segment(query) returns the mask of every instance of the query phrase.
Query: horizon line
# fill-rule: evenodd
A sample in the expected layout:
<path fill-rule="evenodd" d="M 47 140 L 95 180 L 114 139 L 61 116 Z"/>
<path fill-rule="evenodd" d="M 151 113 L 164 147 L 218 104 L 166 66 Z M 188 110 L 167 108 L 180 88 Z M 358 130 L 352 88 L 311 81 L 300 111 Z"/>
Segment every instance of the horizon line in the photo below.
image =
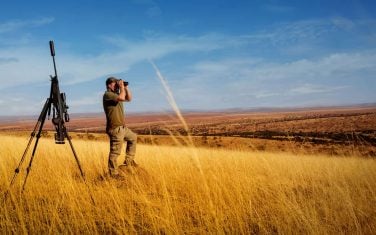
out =
<path fill-rule="evenodd" d="M 275 106 L 246 107 L 241 107 L 218 109 L 182 109 L 181 112 L 184 113 L 213 113 L 236 112 L 257 112 L 261 111 L 265 112 L 286 111 L 300 111 L 304 110 L 325 109 L 330 108 L 334 109 L 347 108 L 376 108 L 376 102 L 371 102 L 367 103 L 346 104 L 342 105 L 323 105 L 301 106 L 285 106 L 281 107 Z M 172 109 L 171 110 L 151 111 L 137 111 L 133 112 L 131 111 L 127 111 L 127 115 L 132 116 L 141 115 L 166 114 L 175 113 Z M 69 113 L 69 115 L 77 116 L 84 115 L 96 115 L 105 114 L 102 112 L 75 112 L 73 113 Z M 0 118 L 9 118 L 16 117 L 20 118 L 25 117 L 37 117 L 37 114 L 26 114 L 24 115 L 0 115 Z"/>

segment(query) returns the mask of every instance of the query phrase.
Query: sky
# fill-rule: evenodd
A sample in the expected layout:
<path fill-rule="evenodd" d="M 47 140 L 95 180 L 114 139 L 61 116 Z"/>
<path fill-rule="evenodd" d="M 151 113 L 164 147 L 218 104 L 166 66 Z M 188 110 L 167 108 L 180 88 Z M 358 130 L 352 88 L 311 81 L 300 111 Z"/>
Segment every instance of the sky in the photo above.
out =
<path fill-rule="evenodd" d="M 24 1 L 14 0 L 2 2 L 0 10 L 0 116 L 17 115 L 38 115 L 50 93 L 50 75 L 54 73 L 48 42 L 54 39 L 60 91 L 65 92 L 70 113 L 103 112 L 102 101 L 106 77 L 115 76 L 128 81 L 133 95 L 133 101 L 126 104 L 127 113 L 171 111 L 166 91 L 156 73 L 154 63 L 165 79 L 179 108 L 183 110 L 199 110 L 204 111 L 243 108 L 278 107 L 301 107 L 347 105 L 376 102 L 376 1 L 350 0 L 287 1 L 269 0 L 228 1 L 224 0 L 178 1 L 137 0 L 123 1 L 108 0 L 104 1 L 73 0 L 57 1 Z"/>

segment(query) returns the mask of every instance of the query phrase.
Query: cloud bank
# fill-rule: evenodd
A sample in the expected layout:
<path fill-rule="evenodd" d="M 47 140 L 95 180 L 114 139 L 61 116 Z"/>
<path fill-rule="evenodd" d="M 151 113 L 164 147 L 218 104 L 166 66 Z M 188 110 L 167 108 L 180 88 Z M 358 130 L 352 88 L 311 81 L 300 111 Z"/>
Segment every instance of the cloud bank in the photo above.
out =
<path fill-rule="evenodd" d="M 376 98 L 372 91 L 375 87 L 376 63 L 375 30 L 368 28 L 376 24 L 373 20 L 352 20 L 338 17 L 327 19 L 309 20 L 277 24 L 262 30 L 240 35 L 210 32 L 194 36 L 156 33 L 150 33 L 140 40 L 123 36 L 101 36 L 98 42 L 109 49 L 95 55 L 87 55 L 68 50 L 60 51 L 58 47 L 57 63 L 59 75 L 63 80 L 66 87 L 72 90 L 71 102 L 76 111 L 101 111 L 100 96 L 103 89 L 102 80 L 108 75 L 127 73 L 136 74 L 144 80 L 133 83 L 137 97 L 132 107 L 136 111 L 156 111 L 166 108 L 166 102 L 155 98 L 160 95 L 148 59 L 153 59 L 167 78 L 178 103 L 184 109 L 215 109 L 245 107 L 276 106 L 294 106 L 375 102 Z M 48 75 L 53 73 L 51 60 L 47 43 L 40 45 L 33 43 L 18 46 L 0 46 L 0 113 L 18 114 L 35 112 L 44 101 L 43 94 L 30 99 L 30 95 L 48 88 Z M 30 27 L 43 27 L 53 23 L 55 18 L 41 18 L 36 20 L 22 21 L 17 20 L 0 23 L 0 36 Z M 343 40 L 334 48 L 332 43 L 345 35 L 353 36 Z M 293 10 L 286 7 L 272 10 L 286 11 Z M 33 103 L 25 108 L 21 108 L 26 102 Z"/>

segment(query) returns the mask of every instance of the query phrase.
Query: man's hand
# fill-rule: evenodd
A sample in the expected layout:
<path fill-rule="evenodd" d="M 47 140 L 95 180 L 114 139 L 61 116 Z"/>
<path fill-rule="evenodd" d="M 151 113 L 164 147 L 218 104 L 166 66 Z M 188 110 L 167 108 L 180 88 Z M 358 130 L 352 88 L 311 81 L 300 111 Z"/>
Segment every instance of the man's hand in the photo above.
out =
<path fill-rule="evenodd" d="M 121 79 L 117 81 L 117 85 L 118 85 L 120 89 L 124 89 L 124 84 L 123 79 L 122 81 Z"/>
<path fill-rule="evenodd" d="M 120 92 L 118 96 L 117 101 L 122 101 L 120 102 L 126 101 L 126 93 L 123 80 L 122 81 L 121 79 L 117 81 L 117 85 L 119 88 L 119 90 Z"/>

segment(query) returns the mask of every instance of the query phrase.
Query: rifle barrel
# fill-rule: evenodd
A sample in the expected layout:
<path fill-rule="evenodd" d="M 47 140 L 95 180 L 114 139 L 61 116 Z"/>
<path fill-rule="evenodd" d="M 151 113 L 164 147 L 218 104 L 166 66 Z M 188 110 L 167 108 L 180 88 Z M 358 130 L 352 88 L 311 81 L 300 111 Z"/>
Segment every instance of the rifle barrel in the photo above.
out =
<path fill-rule="evenodd" d="M 53 59 L 54 68 L 55 74 L 56 79 L 57 77 L 57 72 L 55 60 L 55 54 L 54 43 L 52 40 L 50 41 L 49 42 L 51 55 Z"/>
<path fill-rule="evenodd" d="M 50 48 L 51 56 L 55 56 L 54 43 L 52 40 L 50 41 L 49 42 Z"/>

